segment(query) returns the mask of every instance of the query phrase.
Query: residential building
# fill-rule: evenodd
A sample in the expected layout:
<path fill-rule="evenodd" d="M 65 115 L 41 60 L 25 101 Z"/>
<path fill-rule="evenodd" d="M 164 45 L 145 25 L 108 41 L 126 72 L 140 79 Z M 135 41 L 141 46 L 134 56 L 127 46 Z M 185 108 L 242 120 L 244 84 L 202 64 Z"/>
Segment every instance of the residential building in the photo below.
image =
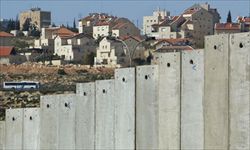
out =
<path fill-rule="evenodd" d="M 79 33 L 92 34 L 93 34 L 93 26 L 97 24 L 97 23 L 104 22 L 109 22 L 114 19 L 117 18 L 111 15 L 109 15 L 105 13 L 90 13 L 89 15 L 79 20 L 78 25 Z"/>
<path fill-rule="evenodd" d="M 14 35 L 3 31 L 1 31 L 0 34 L 0 46 L 12 46 L 13 45 L 13 41 Z"/>
<path fill-rule="evenodd" d="M 62 37 L 70 37 L 75 35 L 78 34 L 71 31 L 64 27 L 51 27 L 49 28 L 42 28 L 41 31 L 41 35 L 40 39 L 35 40 L 34 44 L 34 48 L 38 48 L 46 50 L 50 53 L 54 53 L 54 47 L 55 49 L 54 41 L 56 36 L 60 35 Z"/>
<path fill-rule="evenodd" d="M 190 9 L 184 12 L 182 15 L 186 20 L 181 27 L 181 32 L 184 32 L 184 38 L 188 38 L 193 39 L 193 43 L 196 48 L 203 48 L 204 46 L 204 37 L 207 35 L 212 35 L 214 32 L 213 27 L 214 29 L 213 18 L 212 14 L 207 11 L 206 9 L 202 8 L 193 8 L 195 9 Z"/>
<path fill-rule="evenodd" d="M 190 46 L 165 46 L 161 48 L 154 51 L 154 53 L 160 53 L 173 52 L 177 52 L 189 50 L 194 50 L 194 48 Z"/>
<path fill-rule="evenodd" d="M 63 35 L 62 33 L 56 35 L 54 43 L 55 47 L 55 51 L 54 54 L 59 56 L 63 58 L 65 61 L 74 62 L 82 64 L 84 61 L 84 55 L 88 54 L 92 52 L 95 53 L 96 50 L 95 41 L 92 36 L 84 34 L 85 33 L 77 34 L 72 32 L 71 34 L 66 34 L 66 32 L 65 31 Z"/>
<path fill-rule="evenodd" d="M 242 31 L 248 32 L 249 30 L 250 32 L 250 17 L 244 17 L 240 16 L 238 17 L 237 18 L 237 23 L 241 23 L 243 28 Z"/>
<path fill-rule="evenodd" d="M 158 8 L 157 10 L 153 11 L 153 15 L 151 16 L 144 16 L 143 19 L 143 34 L 149 36 L 151 36 L 153 30 L 152 25 L 154 24 L 158 24 L 170 16 L 170 12 L 165 10 L 166 9 L 162 10 L 161 10 Z"/>
<path fill-rule="evenodd" d="M 100 41 L 99 46 L 96 51 L 96 57 L 94 58 L 94 62 L 95 66 L 115 67 L 120 67 L 121 65 L 121 64 L 125 63 L 126 59 L 126 52 L 124 48 L 125 47 L 121 42 L 114 40 L 109 39 L 106 37 L 105 37 Z"/>
<path fill-rule="evenodd" d="M 0 64 L 20 64 L 28 60 L 26 58 L 25 56 L 18 55 L 16 51 L 13 46 L 0 46 Z"/>
<path fill-rule="evenodd" d="M 242 32 L 242 25 L 239 23 L 219 23 L 215 24 L 215 34 L 228 33 L 237 33 Z"/>
<path fill-rule="evenodd" d="M 93 36 L 95 39 L 99 39 L 98 38 L 107 36 L 111 34 L 111 27 L 112 29 L 111 25 L 112 26 L 110 22 L 101 22 L 97 23 L 97 24 L 93 26 Z"/>
<path fill-rule="evenodd" d="M 20 28 L 22 31 L 23 27 L 23 26 L 26 20 L 28 19 L 32 22 L 29 22 L 34 25 L 40 30 L 42 28 L 49 27 L 51 24 L 51 12 L 47 11 L 42 11 L 41 8 L 31 8 L 30 10 L 21 12 L 19 15 L 20 24 Z"/>
<path fill-rule="evenodd" d="M 130 35 L 135 36 L 140 36 L 140 31 L 131 21 L 126 18 L 114 18 L 108 21 L 102 22 L 103 21 L 96 23 L 93 27 L 93 36 L 96 40 L 97 39 L 100 37 L 111 36 L 115 37 L 128 36 Z"/>
<path fill-rule="evenodd" d="M 112 28 L 112 36 L 116 37 L 131 36 L 140 36 L 140 31 L 132 22 L 125 18 L 120 18 L 114 21 L 115 25 Z"/>
<path fill-rule="evenodd" d="M 221 17 L 219 13 L 216 8 L 212 8 L 211 9 L 210 4 L 207 3 L 203 4 L 195 4 L 184 11 L 187 11 L 191 9 L 198 9 L 202 8 L 208 11 L 213 17 L 212 22 L 214 23 L 212 24 L 219 23 L 221 18 Z"/>
<path fill-rule="evenodd" d="M 192 40 L 187 38 L 179 38 L 173 39 L 169 38 L 171 39 L 160 39 L 156 40 L 156 42 L 152 44 L 153 48 L 156 50 L 163 48 L 161 47 L 176 46 L 192 46 Z"/>
<path fill-rule="evenodd" d="M 207 4 L 196 4 L 185 10 L 181 15 L 177 16 L 159 15 L 162 14 L 158 12 L 158 21 L 156 16 L 151 16 L 151 20 L 148 16 L 144 17 L 143 26 L 144 34 L 151 37 L 155 37 L 156 39 L 173 38 L 173 39 L 178 38 L 186 38 L 193 39 L 193 46 L 197 48 L 203 48 L 204 46 L 204 36 L 208 35 L 212 35 L 214 32 L 214 24 L 220 21 L 220 16 L 216 9 L 212 8 L 210 8 L 210 5 L 206 3 Z"/>

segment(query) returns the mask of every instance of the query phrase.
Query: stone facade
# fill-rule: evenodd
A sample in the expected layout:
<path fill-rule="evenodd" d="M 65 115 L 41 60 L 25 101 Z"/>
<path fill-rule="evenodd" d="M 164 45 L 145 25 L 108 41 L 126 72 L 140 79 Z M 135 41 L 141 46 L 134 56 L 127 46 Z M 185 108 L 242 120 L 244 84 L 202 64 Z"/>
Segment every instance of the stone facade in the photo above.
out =
<path fill-rule="evenodd" d="M 27 19 L 31 19 L 31 23 L 35 25 L 36 25 L 37 28 L 40 29 L 44 27 L 49 27 L 50 24 L 51 26 L 51 12 L 47 11 L 41 11 L 41 9 L 39 8 L 33 8 L 27 11 L 24 11 L 19 14 L 20 26 L 21 31 L 23 29 L 23 25 Z"/>

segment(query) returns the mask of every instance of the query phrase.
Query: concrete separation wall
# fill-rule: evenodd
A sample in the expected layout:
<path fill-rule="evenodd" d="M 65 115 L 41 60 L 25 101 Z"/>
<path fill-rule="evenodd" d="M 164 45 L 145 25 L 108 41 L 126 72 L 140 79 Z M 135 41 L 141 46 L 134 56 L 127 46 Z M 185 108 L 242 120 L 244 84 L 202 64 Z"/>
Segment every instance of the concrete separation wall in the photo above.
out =
<path fill-rule="evenodd" d="M 250 150 L 250 145 L 250 32 L 235 34 L 223 34 L 206 37 L 205 50 L 199 50 L 165 53 L 155 53 L 154 58 L 154 65 L 140 66 L 133 68 L 124 68 L 115 70 L 115 79 L 98 81 L 90 83 L 78 83 L 76 89 L 76 94 L 67 94 L 42 96 L 40 102 L 40 108 L 6 109 L 6 121 L 0 123 L 0 149 L 127 149 L 145 149 L 149 150 L 162 149 L 171 150 L 175 149 L 194 150 L 204 149 L 209 150 Z"/>
<path fill-rule="evenodd" d="M 95 145 L 94 146 L 95 142 L 94 140 L 95 136 L 95 83 L 93 82 L 91 83 L 80 83 L 76 85 L 76 93 L 81 96 L 82 96 L 76 103 L 76 149 L 94 149 Z"/>
<path fill-rule="evenodd" d="M 181 149 L 195 150 L 195 149 L 199 150 L 204 148 L 204 123 L 203 114 L 204 80 L 204 50 L 195 50 L 193 51 L 186 51 L 182 53 L 182 69 L 181 82 L 182 80 L 181 89 Z"/>
<path fill-rule="evenodd" d="M 23 128 L 23 149 L 30 149 L 35 150 L 40 149 L 40 108 L 26 108 L 24 109 Z"/>
<path fill-rule="evenodd" d="M 230 81 L 229 82 L 229 93 L 230 126 L 229 133 L 230 131 L 230 150 L 250 150 L 250 33 L 242 33 L 240 34 L 234 34 L 230 36 L 230 66 L 229 71 L 230 69 L 229 77 Z"/>
<path fill-rule="evenodd" d="M 117 69 L 115 72 L 115 149 L 135 149 L 135 69 L 133 68 L 126 68 L 124 69 Z"/>
<path fill-rule="evenodd" d="M 228 69 L 229 57 L 228 59 L 229 53 L 229 34 L 222 34 L 220 35 L 207 36 L 205 42 L 205 89 L 204 102 L 205 136 L 205 149 L 217 149 L 224 150 L 228 149 L 228 144 L 229 146 L 228 139 L 229 135 L 228 134 L 228 108 L 229 105 L 228 100 Z"/>
<path fill-rule="evenodd" d="M 158 85 L 159 83 L 158 91 L 158 95 L 159 121 L 159 149 L 179 149 L 180 147 L 180 53 L 178 52 L 176 53 L 159 53 L 155 55 L 156 59 L 156 64 L 158 64 L 159 68 L 159 78 Z"/>
<path fill-rule="evenodd" d="M 96 81 L 96 127 L 95 144 L 95 148 L 98 149 L 114 149 L 115 145 L 114 140 L 115 142 L 115 133 L 114 129 L 115 119 L 114 109 L 115 111 L 114 104 L 114 94 L 115 96 L 114 89 L 114 80 L 105 80 L 101 81 Z"/>
<path fill-rule="evenodd" d="M 5 147 L 5 121 L 0 121 L 0 149 L 4 149 Z"/>
<path fill-rule="evenodd" d="M 59 135 L 58 148 L 59 149 L 75 149 L 75 143 L 76 139 L 75 132 L 75 120 L 76 106 L 76 102 L 79 97 L 73 94 L 66 94 L 68 95 L 63 95 L 57 96 L 60 98 L 59 103 L 59 115 L 58 113 L 59 120 L 58 124 L 59 126 L 58 137 Z"/>
<path fill-rule="evenodd" d="M 152 66 L 140 66 L 136 68 L 136 149 L 158 149 L 158 145 L 159 141 L 158 139 L 159 135 L 158 126 L 158 110 L 159 112 L 158 103 L 158 66 L 154 65 L 150 65 Z"/>
<path fill-rule="evenodd" d="M 7 109 L 6 112 L 6 133 L 5 137 L 6 139 L 5 143 L 6 149 L 22 149 L 23 145 L 22 139 L 23 137 L 23 109 Z"/>
<path fill-rule="evenodd" d="M 40 135 L 40 148 L 43 149 L 58 149 L 58 145 L 59 139 L 58 134 L 59 136 L 58 130 L 59 132 L 59 124 L 58 126 L 59 118 L 59 107 L 60 98 L 62 98 L 58 96 L 54 96 L 50 95 L 52 96 L 42 96 L 40 102 L 41 114 Z"/>

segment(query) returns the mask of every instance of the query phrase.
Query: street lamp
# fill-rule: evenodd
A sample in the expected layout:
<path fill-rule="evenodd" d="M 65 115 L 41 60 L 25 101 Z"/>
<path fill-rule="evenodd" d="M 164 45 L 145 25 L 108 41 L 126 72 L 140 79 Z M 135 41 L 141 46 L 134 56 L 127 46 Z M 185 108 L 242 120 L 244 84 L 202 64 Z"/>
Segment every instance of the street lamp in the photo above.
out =
<path fill-rule="evenodd" d="M 148 37 L 144 39 L 137 43 L 135 47 L 134 47 L 132 51 L 128 48 L 128 46 L 123 40 L 119 39 L 119 37 L 115 39 L 118 41 L 120 41 L 124 46 L 125 44 L 126 49 L 128 50 L 129 56 L 129 67 L 133 66 L 132 65 L 132 59 L 134 55 L 134 53 L 137 47 L 142 43 L 146 41 L 152 40 L 154 38 L 148 38 Z"/>

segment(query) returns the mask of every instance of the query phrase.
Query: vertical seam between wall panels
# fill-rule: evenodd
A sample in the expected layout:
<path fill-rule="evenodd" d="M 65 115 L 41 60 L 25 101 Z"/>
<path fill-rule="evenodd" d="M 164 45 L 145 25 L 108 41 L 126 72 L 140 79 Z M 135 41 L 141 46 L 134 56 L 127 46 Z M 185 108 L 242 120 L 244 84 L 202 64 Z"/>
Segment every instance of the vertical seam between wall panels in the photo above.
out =
<path fill-rule="evenodd" d="M 180 140 L 180 144 L 179 145 L 181 150 L 182 146 L 181 148 L 182 144 L 181 144 L 182 142 L 181 138 L 182 136 L 181 137 L 182 133 L 181 127 L 183 126 L 181 124 L 182 120 L 181 116 L 182 117 L 181 113 L 182 111 L 181 106 L 182 108 L 182 57 L 183 51 L 181 51 L 180 54 L 179 61 L 180 59 L 179 64 L 180 73 L 179 76 L 180 80 L 179 78 L 180 84 L 179 82 L 180 87 L 179 85 L 180 94 L 179 98 L 180 106 L 179 110 L 180 112 L 179 116 L 180 118 L 179 117 L 180 123 L 179 121 L 180 128 L 179 126 L 180 130 L 179 136 Z"/>
<path fill-rule="evenodd" d="M 135 98 L 134 105 L 134 119 L 135 117 L 134 122 L 134 148 L 135 150 L 137 145 L 136 144 L 136 119 L 137 121 L 136 114 L 137 116 L 136 109 L 137 104 L 136 106 L 137 100 L 137 89 L 136 91 L 137 87 L 136 89 L 137 85 L 137 70 L 135 66 L 134 70 L 135 86 L 134 84 L 135 88 L 134 86 L 135 91 L 134 98 Z"/>
<path fill-rule="evenodd" d="M 96 86 L 96 82 L 93 82 L 94 88 L 93 87 L 94 91 L 93 95 L 94 97 L 94 144 L 93 142 L 94 146 L 94 149 L 96 149 L 96 95 L 97 91 Z"/>
<path fill-rule="evenodd" d="M 206 96 L 206 71 L 207 73 L 206 68 L 206 51 L 207 51 L 206 47 L 207 47 L 206 45 L 208 38 L 205 37 L 204 51 L 203 58 L 203 65 L 204 69 L 203 80 L 204 84 L 203 82 L 203 98 L 202 102 L 203 116 L 203 149 L 205 149 L 206 133 L 206 110 L 205 105 L 206 107 L 205 103 L 206 99 L 205 94 Z"/>
<path fill-rule="evenodd" d="M 228 111 L 227 109 L 228 118 L 227 123 L 228 121 L 228 130 L 227 145 L 227 149 L 229 150 L 230 148 L 230 139 L 231 135 L 230 130 L 230 81 L 231 77 L 230 75 L 231 69 L 230 65 L 231 67 L 230 55 L 231 57 L 231 46 L 230 48 L 231 40 L 231 34 L 228 34 L 228 67 L 227 65 L 228 69 L 228 75 L 227 73 L 228 79 L 228 90 L 227 88 L 228 96 L 227 94 L 228 98 Z"/>
<path fill-rule="evenodd" d="M 21 138 L 22 144 L 22 149 L 24 149 L 24 143 L 23 145 L 24 141 L 24 108 L 21 108 L 22 116 L 21 120 L 22 118 L 22 140 Z"/>

